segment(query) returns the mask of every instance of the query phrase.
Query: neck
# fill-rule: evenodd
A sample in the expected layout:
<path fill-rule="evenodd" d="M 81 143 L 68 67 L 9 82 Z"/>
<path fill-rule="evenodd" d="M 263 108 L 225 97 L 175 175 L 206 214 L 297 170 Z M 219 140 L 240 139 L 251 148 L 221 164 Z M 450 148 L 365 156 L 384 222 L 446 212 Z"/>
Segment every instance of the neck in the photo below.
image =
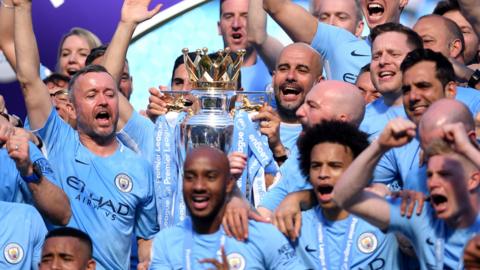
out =
<path fill-rule="evenodd" d="M 391 92 L 383 94 L 382 95 L 384 99 L 384 103 L 388 106 L 395 106 L 402 105 L 403 101 L 402 103 L 401 92 L 399 91 L 394 91 L 396 92 Z"/>
<path fill-rule="evenodd" d="M 79 133 L 79 138 L 81 143 L 88 149 L 95 154 L 102 157 L 106 157 L 109 156 L 115 152 L 118 146 L 118 143 L 115 136 L 113 136 L 103 139 L 95 139 L 84 133 L 80 132 Z"/>
<path fill-rule="evenodd" d="M 349 215 L 349 213 L 345 210 L 341 208 L 337 207 L 333 207 L 335 208 L 327 208 L 329 209 L 322 208 L 322 213 L 324 217 L 328 220 L 332 221 L 336 221 L 346 219 Z"/>
<path fill-rule="evenodd" d="M 254 46 L 251 46 L 246 48 L 246 54 L 245 54 L 242 66 L 247 66 L 245 67 L 251 66 L 255 64 L 256 64 L 256 58 L 257 54 L 253 47 Z"/>
<path fill-rule="evenodd" d="M 196 233 L 201 234 L 210 234 L 214 233 L 218 231 L 222 223 L 223 214 L 224 214 L 225 205 L 224 205 L 217 214 L 211 217 L 199 218 L 192 216 L 192 221 L 193 229 Z"/>

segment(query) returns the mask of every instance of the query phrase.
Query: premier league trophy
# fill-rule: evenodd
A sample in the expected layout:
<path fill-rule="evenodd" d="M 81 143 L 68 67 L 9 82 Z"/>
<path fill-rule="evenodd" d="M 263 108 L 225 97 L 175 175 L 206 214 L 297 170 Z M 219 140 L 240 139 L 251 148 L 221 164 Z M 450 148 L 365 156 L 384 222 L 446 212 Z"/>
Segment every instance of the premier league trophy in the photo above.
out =
<path fill-rule="evenodd" d="M 243 174 L 237 181 L 237 186 L 256 206 L 266 191 L 264 174 L 275 174 L 278 169 L 274 161 L 266 138 L 259 133 L 258 126 L 251 121 L 251 116 L 259 111 L 268 99 L 266 92 L 252 92 L 238 91 L 238 81 L 245 51 L 231 52 L 228 48 L 215 54 L 208 54 L 207 49 L 197 50 L 194 59 L 190 59 L 187 48 L 183 50 L 185 66 L 193 89 L 189 91 L 165 91 L 168 113 L 158 118 L 156 122 L 155 155 L 154 165 L 155 169 L 155 182 L 157 198 L 157 209 L 159 209 L 159 221 L 161 228 L 168 227 L 184 219 L 187 215 L 186 209 L 182 195 L 183 162 L 189 150 L 201 145 L 206 145 L 218 148 L 228 154 L 233 151 L 241 152 L 248 157 L 247 166 Z"/>
<path fill-rule="evenodd" d="M 207 53 L 207 49 L 197 50 L 197 56 L 192 60 L 188 55 L 188 49 L 183 49 L 184 61 L 193 89 L 191 93 L 198 98 L 199 110 L 185 122 L 183 139 L 186 150 L 194 148 L 200 145 L 207 145 L 215 147 L 227 153 L 230 151 L 233 132 L 233 120 L 230 114 L 230 101 L 235 94 L 237 89 L 240 70 L 245 52 L 244 49 L 234 53 L 236 57 L 232 57 L 232 53 L 228 48 L 218 52 L 214 60 Z"/>

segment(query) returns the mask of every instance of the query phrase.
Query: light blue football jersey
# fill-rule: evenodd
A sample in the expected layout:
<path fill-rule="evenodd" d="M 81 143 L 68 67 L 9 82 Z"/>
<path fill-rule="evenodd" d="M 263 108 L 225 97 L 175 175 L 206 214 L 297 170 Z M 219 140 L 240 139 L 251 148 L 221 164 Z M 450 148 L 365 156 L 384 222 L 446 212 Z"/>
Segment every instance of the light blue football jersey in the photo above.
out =
<path fill-rule="evenodd" d="M 0 249 L 2 256 L 0 256 L 0 269 L 18 270 L 33 269 L 38 269 L 38 264 L 41 258 L 41 252 L 45 236 L 47 232 L 44 222 L 40 215 L 34 207 L 26 204 L 5 202 L 0 201 L 0 218 L 1 222 L 0 231 Z"/>
<path fill-rule="evenodd" d="M 360 125 L 360 129 L 369 135 L 369 140 L 372 141 L 378 137 L 385 127 L 389 121 L 399 117 L 407 118 L 403 105 L 391 106 L 387 106 L 384 102 L 383 96 L 381 97 L 366 106 L 365 110 L 365 114 L 363 120 Z"/>
<path fill-rule="evenodd" d="M 402 269 L 401 265 L 400 252 L 395 235 L 392 233 L 385 234 L 380 230 L 362 219 L 351 215 L 347 219 L 336 221 L 330 221 L 325 218 L 322 213 L 321 208 L 318 206 L 307 211 L 302 212 L 302 225 L 299 238 L 294 247 L 299 257 L 301 257 L 309 269 L 322 269 L 322 261 L 325 265 L 325 269 L 343 269 L 344 261 L 348 268 L 346 269 L 382 269 L 389 270 Z M 323 259 L 320 259 L 320 252 L 323 248 Z M 320 242 L 319 235 L 323 236 Z M 349 256 L 344 255 L 348 251 Z M 318 226 L 321 221 L 322 226 Z M 323 245 L 321 249 L 320 244 Z"/>
<path fill-rule="evenodd" d="M 0 179 L 3 179 L 0 182 L 0 201 L 12 202 L 27 203 L 32 204 L 34 200 L 26 182 L 22 178 L 18 170 L 14 161 L 9 156 L 6 148 L 0 148 Z M 37 164 L 41 170 L 43 175 L 54 184 L 58 183 L 51 167 L 47 160 L 33 143 L 29 142 L 29 155 L 31 162 Z"/>
<path fill-rule="evenodd" d="M 93 256 L 97 263 L 97 269 L 128 269 L 131 245 L 131 236 L 134 232 L 139 237 L 146 239 L 151 239 L 158 230 L 153 182 L 153 173 L 151 165 L 132 151 L 119 142 L 116 152 L 107 157 L 100 157 L 89 151 L 79 140 L 78 133 L 63 121 L 53 109 L 44 127 L 36 132 L 44 142 L 49 154 L 49 158 L 62 188 L 70 200 L 72 211 L 72 216 L 68 225 L 86 232 L 92 238 L 94 250 Z"/>
<path fill-rule="evenodd" d="M 463 269 L 463 250 L 465 245 L 472 236 L 480 231 L 480 216 L 469 228 L 455 229 L 450 227 L 442 220 L 435 217 L 435 212 L 430 204 L 426 203 L 420 216 L 414 215 L 409 219 L 405 218 L 400 215 L 400 199 L 390 203 L 390 217 L 389 232 L 401 232 L 411 241 L 420 264 L 421 270 L 434 269 Z"/>
<path fill-rule="evenodd" d="M 293 124 L 280 122 L 280 139 L 283 145 L 290 150 L 291 149 L 296 148 L 297 139 L 300 134 L 302 130 L 302 125 L 300 124 Z"/>
<path fill-rule="evenodd" d="M 251 66 L 241 66 L 241 87 L 246 91 L 266 91 L 268 86 L 271 82 L 271 76 L 268 68 L 261 58 L 257 55 L 255 64 Z"/>
<path fill-rule="evenodd" d="M 152 261 L 150 269 L 154 270 L 165 269 L 185 269 L 186 259 L 185 249 L 191 250 L 190 260 L 191 264 L 191 269 L 212 269 L 212 264 L 202 264 L 198 263 L 199 260 L 207 258 L 218 258 L 221 241 L 224 242 L 224 247 L 231 269 L 307 269 L 296 255 L 294 250 L 285 237 L 271 224 L 249 221 L 249 238 L 244 242 L 238 241 L 233 238 L 225 236 L 222 229 L 212 234 L 202 234 L 192 233 L 189 218 L 183 222 L 161 231 L 156 236 L 154 240 L 153 249 Z"/>
<path fill-rule="evenodd" d="M 310 45 L 321 54 L 324 60 L 324 66 L 327 71 L 327 77 L 331 80 L 338 80 L 348 82 L 354 84 L 357 78 L 359 72 L 362 67 L 370 62 L 371 58 L 371 51 L 370 46 L 367 40 L 362 40 L 346 30 L 342 28 L 323 23 L 318 23 L 317 31 Z"/>

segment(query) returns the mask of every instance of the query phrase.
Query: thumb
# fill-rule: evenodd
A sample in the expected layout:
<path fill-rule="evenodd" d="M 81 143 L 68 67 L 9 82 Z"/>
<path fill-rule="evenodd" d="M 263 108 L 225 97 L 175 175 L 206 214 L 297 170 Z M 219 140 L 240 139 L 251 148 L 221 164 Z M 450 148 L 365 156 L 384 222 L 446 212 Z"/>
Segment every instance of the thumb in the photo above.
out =
<path fill-rule="evenodd" d="M 162 5 L 163 4 L 157 4 L 159 5 L 155 6 L 155 8 L 148 12 L 148 17 L 149 19 L 156 15 L 159 12 Z"/>

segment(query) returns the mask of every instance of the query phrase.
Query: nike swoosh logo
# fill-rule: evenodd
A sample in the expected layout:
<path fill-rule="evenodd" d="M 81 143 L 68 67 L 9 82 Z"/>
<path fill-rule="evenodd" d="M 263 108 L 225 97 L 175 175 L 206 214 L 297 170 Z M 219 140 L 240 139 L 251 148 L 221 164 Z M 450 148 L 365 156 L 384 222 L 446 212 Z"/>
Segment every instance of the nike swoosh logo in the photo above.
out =
<path fill-rule="evenodd" d="M 306 252 L 310 252 L 308 253 L 312 252 L 316 252 L 316 249 L 313 249 L 309 248 L 308 244 L 305 248 Z"/>
<path fill-rule="evenodd" d="M 364 57 L 368 57 L 371 55 L 360 54 L 355 51 L 357 50 L 353 50 L 351 53 L 352 56 Z"/>

